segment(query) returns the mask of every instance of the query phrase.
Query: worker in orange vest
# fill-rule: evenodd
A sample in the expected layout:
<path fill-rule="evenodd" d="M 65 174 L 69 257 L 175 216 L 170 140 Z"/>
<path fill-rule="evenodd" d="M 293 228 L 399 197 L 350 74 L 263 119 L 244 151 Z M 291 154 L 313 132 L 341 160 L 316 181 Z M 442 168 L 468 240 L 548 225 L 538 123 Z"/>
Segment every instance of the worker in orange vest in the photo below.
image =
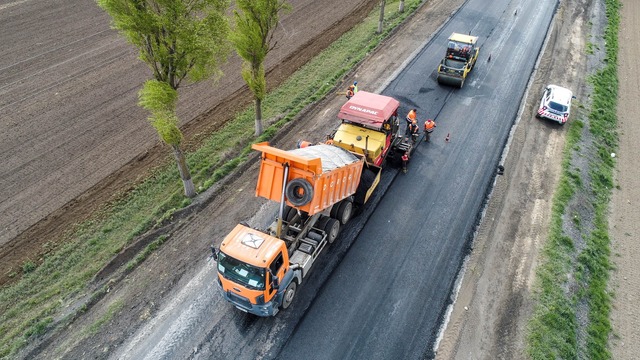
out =
<path fill-rule="evenodd" d="M 350 85 L 346 92 L 346 96 L 348 100 L 349 99 L 355 95 L 354 86 L 355 85 Z"/>
<path fill-rule="evenodd" d="M 407 122 L 406 132 L 407 136 L 409 133 L 410 135 L 411 125 L 414 121 L 417 121 L 417 110 L 414 108 L 410 110 L 406 117 L 406 124 Z"/>
<path fill-rule="evenodd" d="M 412 121 L 417 121 L 417 110 L 414 108 L 410 110 L 406 117 L 407 125 L 410 125 Z"/>
<path fill-rule="evenodd" d="M 435 129 L 436 125 L 435 121 L 431 119 L 429 119 L 425 121 L 424 126 L 425 137 L 425 141 L 429 141 L 430 140 L 430 136 L 434 129 Z"/>
<path fill-rule="evenodd" d="M 332 145 L 334 144 L 334 141 L 331 135 L 328 134 L 326 137 L 325 144 Z"/>

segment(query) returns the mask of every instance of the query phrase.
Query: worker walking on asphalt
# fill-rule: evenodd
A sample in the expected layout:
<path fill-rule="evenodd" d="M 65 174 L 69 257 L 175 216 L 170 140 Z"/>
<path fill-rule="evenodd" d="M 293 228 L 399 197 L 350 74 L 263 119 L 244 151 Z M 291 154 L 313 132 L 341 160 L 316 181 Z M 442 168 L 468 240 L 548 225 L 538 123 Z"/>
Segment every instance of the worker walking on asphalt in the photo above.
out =
<path fill-rule="evenodd" d="M 417 111 L 415 108 L 410 110 L 406 117 L 406 121 L 407 125 L 406 132 L 407 135 L 411 133 L 410 132 L 411 124 L 415 121 L 417 121 Z"/>
<path fill-rule="evenodd" d="M 356 81 L 354 81 L 353 86 L 353 92 L 354 94 L 358 92 L 358 82 Z"/>
<path fill-rule="evenodd" d="M 417 142 L 419 134 L 419 127 L 416 120 L 413 120 L 409 126 L 409 131 L 413 144 L 414 144 Z"/>
<path fill-rule="evenodd" d="M 424 124 L 425 140 L 426 141 L 428 142 L 430 140 L 430 136 L 434 129 L 435 129 L 436 125 L 435 121 L 431 119 L 427 119 Z"/>

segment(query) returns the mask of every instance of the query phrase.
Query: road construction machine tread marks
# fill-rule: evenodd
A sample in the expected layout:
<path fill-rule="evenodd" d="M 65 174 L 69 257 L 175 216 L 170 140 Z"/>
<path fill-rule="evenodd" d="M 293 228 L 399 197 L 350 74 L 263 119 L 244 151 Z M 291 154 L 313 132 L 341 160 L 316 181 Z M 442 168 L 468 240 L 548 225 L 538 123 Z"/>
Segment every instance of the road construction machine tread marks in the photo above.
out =
<path fill-rule="evenodd" d="M 349 200 L 351 199 L 346 199 L 342 201 L 339 204 L 337 212 L 335 219 L 339 220 L 342 225 L 344 225 L 351 219 L 353 212 L 353 205 L 352 201 Z"/>
<path fill-rule="evenodd" d="M 284 292 L 281 306 L 283 310 L 286 310 L 291 304 L 295 296 L 297 288 L 297 282 L 296 280 L 292 280 L 287 287 Z"/>
<path fill-rule="evenodd" d="M 297 178 L 292 180 L 287 183 L 285 190 L 285 194 L 289 202 L 294 206 L 303 206 L 309 203 L 313 198 L 313 188 L 311 184 L 305 179 L 301 178 Z"/>
<path fill-rule="evenodd" d="M 365 200 L 368 189 L 372 186 L 375 180 L 376 176 L 375 172 L 365 167 L 362 172 L 361 179 L 355 194 L 355 202 L 358 204 L 364 204 L 364 200 Z"/>
<path fill-rule="evenodd" d="M 328 218 L 328 219 L 324 225 L 324 229 L 322 229 L 326 232 L 327 236 L 327 240 L 330 244 L 334 242 L 337 237 L 338 237 L 340 229 L 340 221 L 336 219 L 330 218 Z"/>

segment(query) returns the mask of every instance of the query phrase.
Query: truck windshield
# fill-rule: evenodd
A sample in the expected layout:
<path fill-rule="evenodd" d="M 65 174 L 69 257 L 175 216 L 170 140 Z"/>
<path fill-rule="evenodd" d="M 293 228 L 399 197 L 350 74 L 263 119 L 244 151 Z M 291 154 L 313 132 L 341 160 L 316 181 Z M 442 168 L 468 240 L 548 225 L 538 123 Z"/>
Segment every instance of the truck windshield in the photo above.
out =
<path fill-rule="evenodd" d="M 222 275 L 223 277 L 236 282 L 248 288 L 255 290 L 264 290 L 265 286 L 265 269 L 257 267 L 240 261 L 221 252 L 220 251 L 218 261 L 218 270 Z"/>

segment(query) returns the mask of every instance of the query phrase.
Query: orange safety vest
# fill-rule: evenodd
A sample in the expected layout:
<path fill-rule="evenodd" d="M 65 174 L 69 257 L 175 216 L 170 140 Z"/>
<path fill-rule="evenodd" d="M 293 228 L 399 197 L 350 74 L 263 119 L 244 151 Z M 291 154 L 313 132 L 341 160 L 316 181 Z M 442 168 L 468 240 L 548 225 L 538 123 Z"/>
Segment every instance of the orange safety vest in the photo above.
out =
<path fill-rule="evenodd" d="M 432 132 L 435 126 L 436 126 L 434 121 L 430 119 L 425 122 L 424 127 L 425 131 L 430 132 Z"/>
<path fill-rule="evenodd" d="M 354 96 L 355 95 L 354 86 L 352 85 L 350 85 L 347 90 L 346 93 L 347 98 L 350 98 Z"/>
<path fill-rule="evenodd" d="M 416 120 L 416 112 L 413 110 L 412 110 L 408 113 L 407 118 L 412 121 L 415 120 Z"/>

